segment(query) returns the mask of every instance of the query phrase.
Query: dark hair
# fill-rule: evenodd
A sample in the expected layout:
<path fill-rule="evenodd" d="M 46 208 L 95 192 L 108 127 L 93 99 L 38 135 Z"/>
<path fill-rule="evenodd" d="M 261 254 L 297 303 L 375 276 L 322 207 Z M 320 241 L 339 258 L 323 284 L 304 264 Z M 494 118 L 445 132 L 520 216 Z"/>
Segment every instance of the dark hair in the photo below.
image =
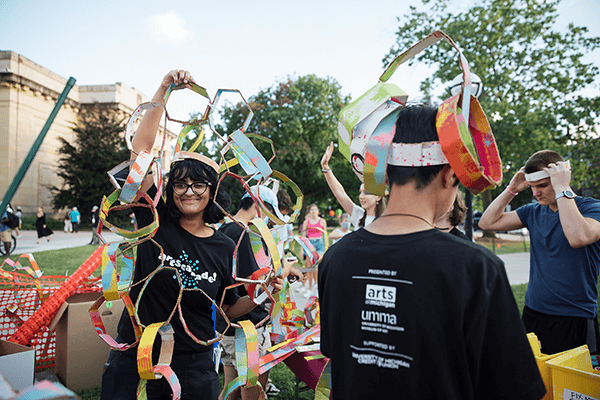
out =
<path fill-rule="evenodd" d="M 184 160 L 173 163 L 169 172 L 166 188 L 166 207 L 168 216 L 174 220 L 179 221 L 181 217 L 181 212 L 175 204 L 173 198 L 173 183 L 177 180 L 184 180 L 189 177 L 192 181 L 204 181 L 209 183 L 209 201 L 204 211 L 204 222 L 209 224 L 216 223 L 222 220 L 225 215 L 215 203 L 215 200 L 224 210 L 228 210 L 231 204 L 231 199 L 228 193 L 224 189 L 219 187 L 218 193 L 214 194 L 218 184 L 217 173 L 213 168 L 195 159 L 184 159 Z"/>
<path fill-rule="evenodd" d="M 239 204 L 238 211 L 244 209 L 242 210 L 247 210 L 254 206 L 255 203 L 253 199 L 249 196 L 248 196 L 241 199 Z M 263 202 L 269 211 L 269 212 L 273 214 L 275 212 L 272 205 L 270 203 L 266 202 L 263 201 Z"/>
<path fill-rule="evenodd" d="M 381 199 L 376 203 L 375 210 L 375 218 L 377 218 L 381 216 L 385 210 L 387 206 L 387 201 L 385 196 L 381 196 Z M 367 213 L 365 209 L 365 213 L 364 213 L 362 218 L 358 221 L 358 226 L 360 227 L 364 227 L 366 223 L 366 221 Z"/>
<path fill-rule="evenodd" d="M 279 208 L 281 210 L 293 211 L 293 204 L 290 195 L 285 190 L 281 189 L 277 192 L 277 196 Z"/>
<path fill-rule="evenodd" d="M 458 191 L 454 202 L 454 206 L 448 217 L 450 224 L 454 227 L 458 226 L 463 223 L 466 217 L 467 209 L 465 202 L 462 195 L 460 191 Z"/>
<path fill-rule="evenodd" d="M 393 143 L 418 143 L 438 141 L 439 139 L 436 127 L 437 108 L 427 105 L 409 105 L 402 109 L 399 114 L 396 123 L 396 129 Z M 443 168 L 445 165 L 438 165 L 418 167 L 397 166 L 387 165 L 387 173 L 390 187 L 395 184 L 402 185 L 415 180 L 417 189 L 421 189 L 427 186 Z"/>
<path fill-rule="evenodd" d="M 550 150 L 542 150 L 535 153 L 526 161 L 524 169 L 524 173 L 528 174 L 543 170 L 543 168 L 547 167 L 550 163 L 564 162 L 563 157 L 558 153 L 554 151 Z"/>

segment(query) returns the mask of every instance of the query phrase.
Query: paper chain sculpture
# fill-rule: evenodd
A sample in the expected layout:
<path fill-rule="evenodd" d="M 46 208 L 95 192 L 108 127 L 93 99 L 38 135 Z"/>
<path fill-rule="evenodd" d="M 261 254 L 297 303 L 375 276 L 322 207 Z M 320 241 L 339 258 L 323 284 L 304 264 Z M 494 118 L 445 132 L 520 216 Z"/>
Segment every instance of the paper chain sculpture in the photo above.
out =
<path fill-rule="evenodd" d="M 113 349 L 122 351 L 138 346 L 138 370 L 141 380 L 137 398 L 145 398 L 145 385 L 147 380 L 165 378 L 171 386 L 174 399 L 179 398 L 181 390 L 178 379 L 170 366 L 174 346 L 173 329 L 169 321 L 177 313 L 187 334 L 198 344 L 209 346 L 222 339 L 222 332 L 213 338 L 197 338 L 187 327 L 180 303 L 184 289 L 178 269 L 161 264 L 143 281 L 133 283 L 135 264 L 134 247 L 145 241 L 150 241 L 163 250 L 152 238 L 159 226 L 158 214 L 155 208 L 162 194 L 162 171 L 160 163 L 164 151 L 166 132 L 164 132 L 159 157 L 154 157 L 147 152 L 135 152 L 131 143 L 136 123 L 146 111 L 156 107 L 163 107 L 165 130 L 168 121 L 178 122 L 184 125 L 175 147 L 175 159 L 192 158 L 200 160 L 213 167 L 220 175 L 219 186 L 228 175 L 238 181 L 255 202 L 257 210 L 261 210 L 277 225 L 286 223 L 270 212 L 260 197 L 250 189 L 249 181 L 254 180 L 259 185 L 275 180 L 284 183 L 293 190 L 296 197 L 295 207 L 288 223 L 294 222 L 301 211 L 303 196 L 298 186 L 286 176 L 270 167 L 275 153 L 272 141 L 262 136 L 245 132 L 254 114 L 239 90 L 219 89 L 201 117 L 191 121 L 179 121 L 170 117 L 167 108 L 159 103 L 148 102 L 139 105 L 128 122 L 125 137 L 128 148 L 137 155 L 135 161 L 125 161 L 107 172 L 116 190 L 103 198 L 100 208 L 100 221 L 96 232 L 104 244 L 102 251 L 102 283 L 103 295 L 90 309 L 90 316 L 100 337 Z M 273 236 L 263 219 L 255 218 L 247 227 L 236 220 L 213 198 L 228 219 L 237 223 L 248 232 L 256 261 L 261 268 L 249 280 L 238 276 L 236 261 L 241 238 L 236 245 L 234 253 L 233 276 L 237 283 L 225 289 L 230 290 L 245 283 L 249 284 L 249 296 L 257 305 L 269 298 L 273 304 L 270 315 L 255 326 L 247 321 L 236 324 L 231 323 L 221 308 L 225 293 L 219 304 L 200 289 L 195 288 L 208 298 L 229 326 L 236 327 L 236 348 L 239 376 L 227 389 L 227 395 L 240 386 L 260 386 L 258 380 L 259 360 L 257 350 L 256 328 L 266 323 L 272 317 L 279 329 L 271 335 L 282 342 L 298 336 L 305 328 L 318 324 L 318 302 L 312 301 L 303 313 L 297 310 L 290 296 L 289 284 L 282 292 L 273 295 L 269 280 L 281 272 L 281 259 Z M 172 270 L 180 286 L 178 300 L 168 320 L 146 326 L 139 318 L 137 310 L 146 287 L 156 274 L 166 269 Z M 123 300 L 137 338 L 134 343 L 119 343 L 107 333 L 98 310 L 104 301 Z M 226 92 L 238 93 L 249 112 L 242 126 L 226 137 L 215 129 L 213 116 L 221 95 Z M 128 231 L 115 226 L 107 220 L 109 212 L 144 206 L 152 210 L 154 218 L 153 223 L 134 231 Z M 207 126 L 222 143 L 220 164 L 194 151 L 204 139 L 204 130 Z M 166 104 L 173 90 L 189 89 L 210 101 L 207 91 L 194 83 L 171 85 L 164 99 Z M 152 199 L 139 188 L 152 167 L 158 192 Z M 294 237 L 289 240 L 298 243 L 315 265 L 319 261 L 313 246 L 304 238 Z M 255 148 L 251 138 L 272 144 L 273 157 L 268 160 Z M 100 232 L 105 227 L 125 239 L 117 243 L 106 243 Z M 158 364 L 152 365 L 152 347 L 158 333 L 162 343 Z M 189 150 L 185 151 L 181 148 L 187 136 L 195 127 L 199 133 Z M 134 305 L 128 294 L 130 287 L 138 284 L 143 286 Z M 121 186 L 115 176 L 118 172 L 129 169 L 125 183 Z M 239 164 L 245 175 L 234 174 L 231 168 Z M 135 202 L 135 198 L 143 198 L 145 203 Z M 234 158 L 227 159 L 229 152 Z"/>
<path fill-rule="evenodd" d="M 450 164 L 463 184 L 475 194 L 499 184 L 501 180 L 501 163 L 493 134 L 478 101 L 470 92 L 470 74 L 467 61 L 453 41 L 443 32 L 437 30 L 397 57 L 386 69 L 375 86 L 340 112 L 339 149 L 349 160 L 368 192 L 380 195 L 385 193 L 385 172 L 387 164 L 403 166 Z M 162 179 L 160 164 L 165 144 L 165 133 L 159 158 L 140 151 L 134 161 L 127 161 L 110 170 L 108 174 L 116 190 L 102 201 L 98 234 L 102 240 L 101 231 L 104 226 L 124 238 L 121 243 L 104 244 L 102 256 L 102 281 L 104 296 L 89 310 L 97 332 L 112 349 L 123 350 L 138 345 L 138 370 L 141 380 L 139 397 L 144 398 L 146 380 L 166 378 L 171 386 L 174 400 L 180 396 L 179 382 L 170 365 L 174 343 L 170 319 L 177 313 L 189 336 L 199 344 L 210 345 L 222 339 L 222 333 L 214 338 L 197 338 L 187 329 L 179 302 L 174 308 L 168 320 L 146 326 L 142 324 L 136 310 L 145 287 L 155 274 L 164 269 L 172 269 L 181 286 L 179 301 L 185 289 L 178 271 L 162 264 L 143 281 L 135 283 L 143 285 L 135 305 L 129 298 L 135 264 L 133 248 L 148 239 L 161 248 L 152 238 L 159 225 L 158 216 L 155 207 L 161 197 Z M 219 186 L 227 175 L 238 181 L 263 212 L 277 224 L 283 224 L 249 188 L 251 179 L 265 185 L 271 178 L 286 183 L 296 194 L 296 206 L 289 223 L 296 221 L 301 208 L 303 196 L 298 186 L 283 174 L 269 167 L 275 153 L 272 140 L 246 131 L 254 114 L 239 90 L 219 89 L 212 101 L 204 88 L 191 83 L 171 86 L 165 96 L 165 105 L 174 90 L 188 89 L 209 100 L 206 111 L 193 121 L 178 121 L 170 117 L 167 108 L 157 103 L 142 103 L 134 112 L 127 126 L 126 139 L 129 149 L 135 153 L 131 144 L 135 124 L 144 112 L 155 107 L 164 107 L 166 129 L 166 121 L 178 122 L 184 125 L 176 144 L 175 159 L 194 158 L 213 166 L 220 173 Z M 246 226 L 237 221 L 215 201 L 228 218 L 241 225 L 250 236 L 255 257 L 261 269 L 249 279 L 238 277 L 236 263 L 239 240 L 235 248 L 233 275 L 237 282 L 227 290 L 248 282 L 250 298 L 258 304 L 268 298 L 274 303 L 271 312 L 277 345 L 259 361 L 256 350 L 256 327 L 265 324 L 267 318 L 255 326 L 247 321 L 231 324 L 221 307 L 224 296 L 219 304 L 199 289 L 213 304 L 228 325 L 236 328 L 236 355 L 239 377 L 225 389 L 226 397 L 240 386 L 260 386 L 257 376 L 296 352 L 304 354 L 307 360 L 324 360 L 318 349 L 319 319 L 318 303 L 313 298 L 304 311 L 297 310 L 287 284 L 281 292 L 272 295 L 268 280 L 278 274 L 281 267 L 277 246 L 266 224 L 258 217 Z M 395 120 L 409 96 L 397 86 L 386 82 L 400 65 L 440 39 L 446 40 L 457 52 L 463 75 L 462 92 L 443 102 L 438 111 L 437 122 L 439 142 L 416 144 L 392 143 L 395 130 Z M 98 311 L 102 302 L 123 299 L 136 333 L 136 341 L 132 343 L 118 343 L 107 334 Z M 238 93 L 249 112 L 242 126 L 226 137 L 216 130 L 213 115 L 221 95 L 226 92 Z M 149 207 L 154 214 L 154 222 L 133 232 L 121 229 L 107 222 L 109 212 L 132 207 Z M 219 164 L 194 151 L 203 140 L 205 127 L 209 128 L 222 143 Z M 325 362 L 320 369 L 320 380 L 315 385 L 316 398 L 329 398 L 329 369 Z M 139 192 L 140 185 L 153 165 L 158 192 L 153 199 Z M 274 155 L 268 161 L 256 148 L 250 139 L 271 143 Z M 289 240 L 297 242 L 313 262 L 318 262 L 316 253 L 308 241 L 296 237 Z M 158 364 L 152 365 L 152 344 L 159 333 L 162 345 Z M 182 146 L 188 133 L 195 128 L 200 132 L 189 151 L 183 151 Z M 128 167 L 130 172 L 124 185 L 120 186 L 114 176 Z M 235 174 L 230 168 L 238 164 L 246 175 Z M 136 197 L 143 197 L 147 203 L 133 202 Z M 227 160 L 228 152 L 234 156 Z"/>
<path fill-rule="evenodd" d="M 385 173 L 387 165 L 406 166 L 419 166 L 449 164 L 465 187 L 475 194 L 496 186 L 502 181 L 502 167 L 495 140 L 486 117 L 477 99 L 471 95 L 471 76 L 467 61 L 451 38 L 441 31 L 435 31 L 395 58 L 381 75 L 377 84 L 356 100 L 341 110 L 338 128 L 340 138 L 339 143 L 340 151 L 351 163 L 354 170 L 364 184 L 367 192 L 378 195 L 385 195 Z M 444 101 L 438 109 L 437 126 L 439 142 L 412 144 L 392 143 L 396 127 L 395 122 L 398 114 L 407 101 L 408 95 L 396 85 L 386 83 L 400 65 L 443 38 L 458 52 L 459 64 L 463 73 L 463 80 L 461 92 Z"/>

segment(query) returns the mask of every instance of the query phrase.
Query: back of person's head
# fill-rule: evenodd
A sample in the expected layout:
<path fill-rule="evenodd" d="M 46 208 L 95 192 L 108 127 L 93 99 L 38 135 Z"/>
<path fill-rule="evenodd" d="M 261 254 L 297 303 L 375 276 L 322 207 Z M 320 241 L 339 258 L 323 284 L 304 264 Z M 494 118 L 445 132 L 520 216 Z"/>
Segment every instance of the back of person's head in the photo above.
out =
<path fill-rule="evenodd" d="M 279 204 L 279 208 L 281 212 L 285 211 L 289 212 L 292 211 L 293 207 L 293 203 L 291 198 L 289 194 L 284 189 L 280 189 L 277 193 L 277 197 Z"/>
<path fill-rule="evenodd" d="M 542 150 L 535 153 L 526 161 L 524 169 L 524 173 L 528 174 L 543 170 L 543 168 L 547 167 L 550 163 L 563 162 L 564 160 L 562 156 L 558 153 L 554 151 L 550 150 Z"/>
<path fill-rule="evenodd" d="M 270 213 L 275 213 L 275 206 L 279 208 L 277 197 L 272 190 L 265 186 L 261 186 L 257 189 L 254 185 L 251 189 L 254 196 L 258 195 Z M 242 210 L 246 211 L 253 207 L 255 203 L 248 193 L 245 193 L 241 199 L 238 207 L 238 211 Z"/>
<path fill-rule="evenodd" d="M 200 161 L 193 159 L 185 159 L 172 163 L 169 173 L 166 188 L 166 194 L 167 200 L 166 202 L 168 215 L 177 222 L 181 217 L 181 213 L 175 204 L 173 198 L 173 185 L 175 181 L 180 181 L 189 178 L 193 181 L 198 182 L 205 182 L 209 183 L 209 200 L 204 212 L 204 222 L 208 224 L 216 223 L 222 220 L 225 216 L 223 212 L 215 203 L 216 200 L 224 210 L 228 210 L 231 204 L 231 199 L 228 193 L 222 187 L 215 193 L 218 183 L 218 177 L 216 171 L 210 166 Z"/>
<path fill-rule="evenodd" d="M 403 143 L 412 144 L 439 141 L 436 125 L 437 108 L 427 105 L 410 105 L 403 108 L 399 113 L 396 123 L 396 129 L 393 143 Z M 415 181 L 417 189 L 421 189 L 427 186 L 442 169 L 445 165 L 438 165 L 418 167 L 406 166 L 397 166 L 387 165 L 387 172 L 389 185 L 403 185 L 411 181 Z"/>
<path fill-rule="evenodd" d="M 454 227 L 458 226 L 463 223 L 466 217 L 467 212 L 467 208 L 464 200 L 462 195 L 460 191 L 458 191 L 454 203 L 453 209 L 448 216 L 451 225 Z"/>

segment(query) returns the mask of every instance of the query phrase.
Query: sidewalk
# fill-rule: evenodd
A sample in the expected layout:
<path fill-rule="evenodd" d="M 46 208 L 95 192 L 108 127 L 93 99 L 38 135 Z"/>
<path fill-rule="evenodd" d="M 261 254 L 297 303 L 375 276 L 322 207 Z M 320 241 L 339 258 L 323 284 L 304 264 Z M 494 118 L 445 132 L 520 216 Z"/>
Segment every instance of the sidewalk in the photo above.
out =
<path fill-rule="evenodd" d="M 66 233 L 63 231 L 56 231 L 49 237 L 50 241 L 47 241 L 47 238 L 41 238 L 39 245 L 37 242 L 37 232 L 34 230 L 21 230 L 22 237 L 18 238 L 16 250 L 13 251 L 12 254 L 17 254 L 37 252 L 69 248 L 83 246 L 90 243 L 92 236 L 92 231 L 81 231 L 77 233 Z M 107 242 L 119 241 L 119 236 L 106 229 L 101 233 Z"/>

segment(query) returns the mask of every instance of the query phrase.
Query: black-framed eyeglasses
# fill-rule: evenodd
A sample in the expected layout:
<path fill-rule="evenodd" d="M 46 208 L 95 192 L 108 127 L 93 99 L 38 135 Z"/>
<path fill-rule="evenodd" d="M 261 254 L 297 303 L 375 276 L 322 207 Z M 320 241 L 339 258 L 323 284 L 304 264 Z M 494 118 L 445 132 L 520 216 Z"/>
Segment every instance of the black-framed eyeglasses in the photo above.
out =
<path fill-rule="evenodd" d="M 208 182 L 193 182 L 189 184 L 182 181 L 177 181 L 173 183 L 173 189 L 176 195 L 184 195 L 188 190 L 191 187 L 194 194 L 201 195 L 205 193 L 207 188 L 212 185 Z"/>

